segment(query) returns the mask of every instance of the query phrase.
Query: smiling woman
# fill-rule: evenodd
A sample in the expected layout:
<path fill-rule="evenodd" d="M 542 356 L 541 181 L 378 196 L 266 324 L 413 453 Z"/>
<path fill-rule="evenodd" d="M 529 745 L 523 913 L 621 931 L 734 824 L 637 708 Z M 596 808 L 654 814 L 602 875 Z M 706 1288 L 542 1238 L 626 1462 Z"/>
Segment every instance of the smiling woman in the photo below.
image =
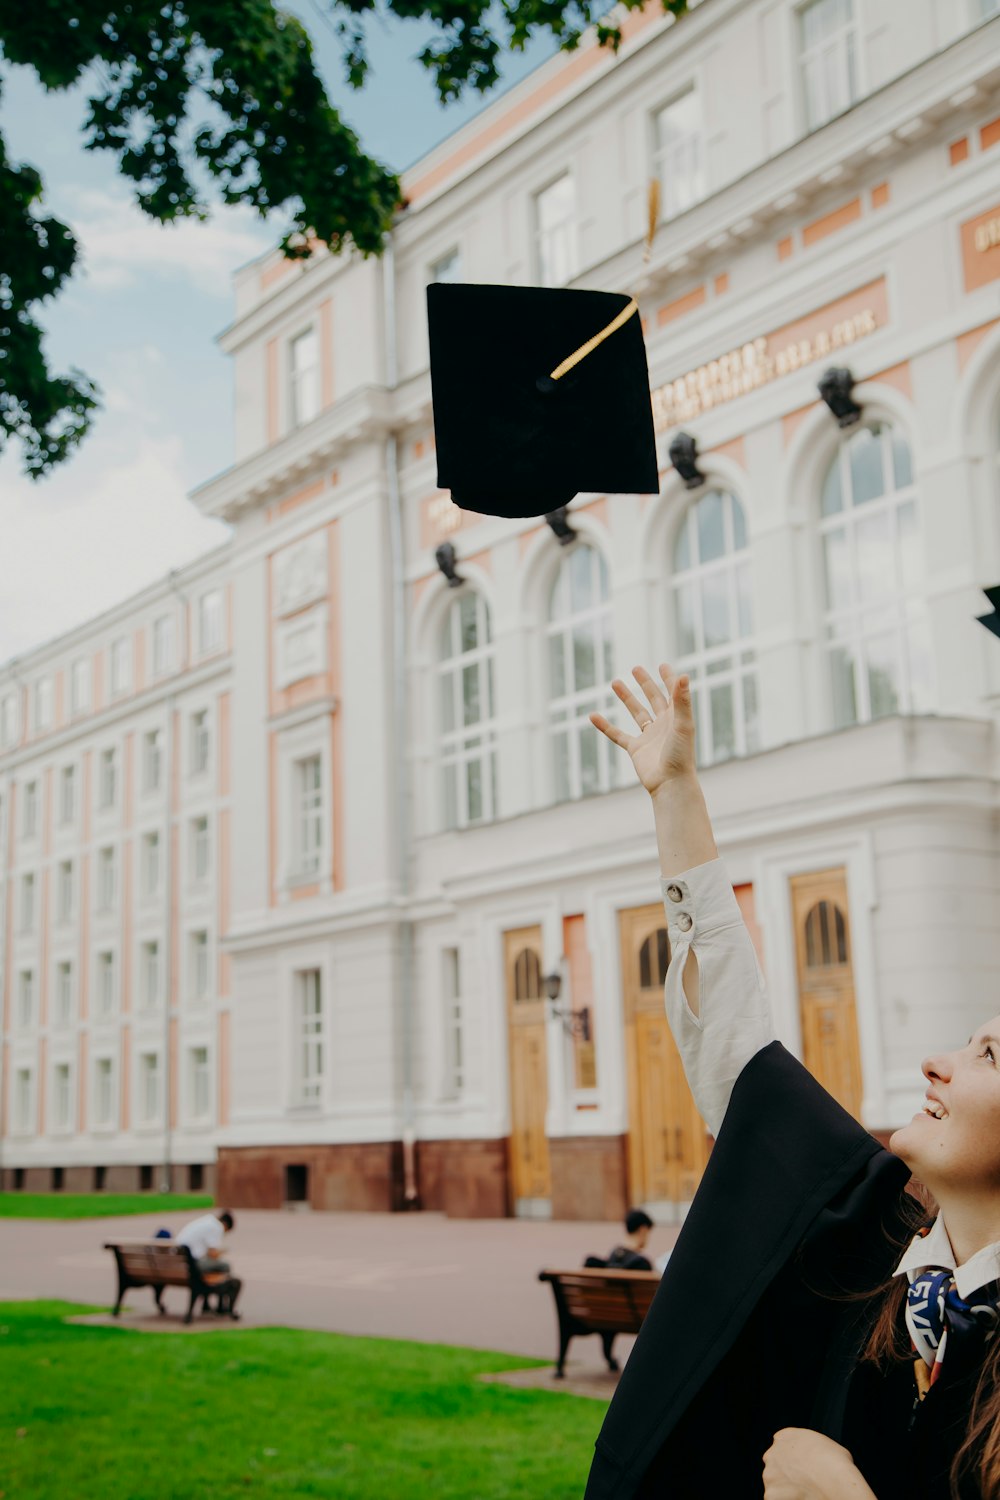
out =
<path fill-rule="evenodd" d="M 662 663 L 658 680 L 636 667 L 644 703 L 617 679 L 611 686 L 636 722 L 631 736 L 594 713 L 593 724 L 628 754 L 653 803 L 672 956 L 665 983 L 666 1010 L 696 1103 L 717 1143 L 599 1436 L 585 1500 L 700 1500 L 709 1495 L 799 1500 L 1000 1500 L 1000 1137 L 1000 1016 L 986 1023 L 964 1047 L 925 1060 L 926 1106 L 883 1147 L 775 1040 L 766 990 L 752 941 L 717 852 L 696 770 L 695 729 L 688 683 Z M 932 1214 L 908 1187 L 911 1176 L 939 1205 Z"/>

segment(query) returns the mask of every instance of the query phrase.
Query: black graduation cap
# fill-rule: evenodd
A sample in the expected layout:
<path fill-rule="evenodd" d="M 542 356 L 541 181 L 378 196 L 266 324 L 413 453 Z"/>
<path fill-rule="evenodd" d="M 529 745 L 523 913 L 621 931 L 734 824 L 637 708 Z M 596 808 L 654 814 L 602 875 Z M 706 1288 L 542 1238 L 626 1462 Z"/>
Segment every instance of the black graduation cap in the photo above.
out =
<path fill-rule="evenodd" d="M 436 283 L 427 287 L 431 377 L 439 487 L 450 490 L 455 504 L 465 509 L 505 517 L 541 516 L 563 507 L 580 491 L 654 493 L 659 486 L 647 364 L 637 303 L 625 294 L 585 290 Z"/>
<path fill-rule="evenodd" d="M 977 620 L 995 635 L 1000 637 L 1000 585 L 989 587 L 984 587 L 983 590 L 992 608 L 989 614 L 977 616 Z"/>

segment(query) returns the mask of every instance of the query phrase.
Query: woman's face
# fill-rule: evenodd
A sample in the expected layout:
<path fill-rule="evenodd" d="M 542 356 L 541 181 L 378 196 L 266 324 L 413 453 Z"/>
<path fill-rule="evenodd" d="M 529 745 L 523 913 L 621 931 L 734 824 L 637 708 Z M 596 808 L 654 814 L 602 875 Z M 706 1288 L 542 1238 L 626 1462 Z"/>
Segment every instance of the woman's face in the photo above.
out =
<path fill-rule="evenodd" d="M 927 1104 L 940 1118 L 924 1110 L 891 1136 L 888 1148 L 909 1166 L 914 1176 L 938 1196 L 956 1191 L 979 1192 L 1000 1190 L 1000 1015 L 979 1029 L 964 1048 L 926 1058 L 921 1068 L 928 1081 Z"/>

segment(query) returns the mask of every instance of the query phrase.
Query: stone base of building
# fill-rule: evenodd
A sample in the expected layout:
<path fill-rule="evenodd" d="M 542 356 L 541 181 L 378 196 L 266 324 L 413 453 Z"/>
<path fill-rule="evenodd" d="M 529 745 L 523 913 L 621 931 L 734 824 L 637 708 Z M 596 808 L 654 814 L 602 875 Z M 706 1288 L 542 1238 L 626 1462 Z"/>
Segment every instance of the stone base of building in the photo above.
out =
<path fill-rule="evenodd" d="M 421 1207 L 426 1210 L 443 1213 L 452 1218 L 504 1218 L 510 1213 L 509 1195 L 508 1144 L 506 1139 L 462 1140 L 422 1140 L 417 1143 L 417 1174 Z"/>
<path fill-rule="evenodd" d="M 128 1164 L 92 1165 L 75 1164 L 62 1167 L 57 1166 L 5 1167 L 0 1172 L 0 1190 L 9 1192 L 120 1193 L 159 1192 L 163 1169 L 159 1164 L 139 1165 Z M 175 1193 L 202 1193 L 214 1196 L 216 1188 L 216 1163 L 172 1164 L 170 1171 L 171 1191 Z"/>
<path fill-rule="evenodd" d="M 316 1210 L 389 1212 L 404 1208 L 403 1158 L 401 1141 L 374 1143 L 220 1148 L 218 1153 L 216 1202 L 225 1208 L 276 1209 L 301 1201 Z"/>
<path fill-rule="evenodd" d="M 551 1215 L 553 1219 L 595 1221 L 623 1220 L 627 1211 L 627 1138 L 623 1136 L 551 1138 L 549 1142 L 551 1173 Z"/>

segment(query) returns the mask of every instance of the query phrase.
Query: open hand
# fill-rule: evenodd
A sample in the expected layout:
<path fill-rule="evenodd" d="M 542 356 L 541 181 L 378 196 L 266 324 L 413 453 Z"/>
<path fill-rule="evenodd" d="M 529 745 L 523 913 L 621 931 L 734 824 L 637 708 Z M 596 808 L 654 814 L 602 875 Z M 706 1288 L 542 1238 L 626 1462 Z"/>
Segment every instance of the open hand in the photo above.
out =
<path fill-rule="evenodd" d="M 875 1500 L 873 1493 L 854 1463 L 849 1451 L 826 1436 L 808 1429 L 785 1428 L 775 1434 L 771 1448 L 764 1454 L 764 1500 Z"/>
<path fill-rule="evenodd" d="M 613 742 L 628 751 L 640 781 L 651 795 L 667 781 L 696 775 L 695 750 L 695 729 L 688 676 L 674 676 L 668 663 L 660 663 L 659 672 L 666 690 L 641 666 L 633 668 L 633 675 L 645 694 L 649 706 L 640 702 L 621 679 L 613 679 L 612 689 L 629 710 L 638 728 L 635 734 L 631 736 L 614 726 L 600 713 L 589 714 L 590 721 Z"/>

